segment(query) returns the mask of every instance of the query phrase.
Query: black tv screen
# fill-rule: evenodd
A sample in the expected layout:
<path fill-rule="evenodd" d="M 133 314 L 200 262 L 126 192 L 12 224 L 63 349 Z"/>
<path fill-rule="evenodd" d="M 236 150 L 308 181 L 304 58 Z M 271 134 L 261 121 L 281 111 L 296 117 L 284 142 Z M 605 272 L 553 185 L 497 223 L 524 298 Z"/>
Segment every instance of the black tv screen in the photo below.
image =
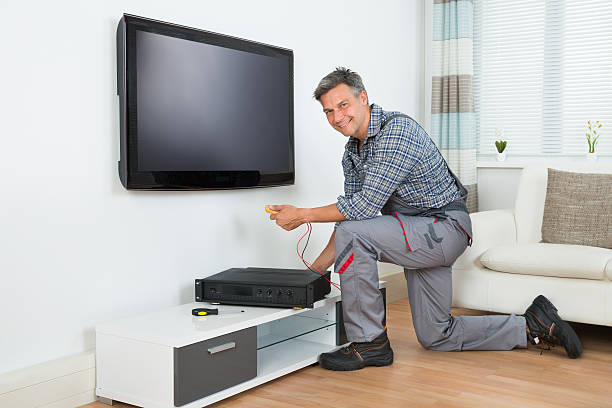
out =
<path fill-rule="evenodd" d="M 293 115 L 293 54 L 291 50 L 125 14 L 120 21 L 117 32 L 118 64 L 118 93 L 120 97 L 121 137 L 120 179 L 127 189 L 190 190 L 255 187 L 294 184 Z"/>

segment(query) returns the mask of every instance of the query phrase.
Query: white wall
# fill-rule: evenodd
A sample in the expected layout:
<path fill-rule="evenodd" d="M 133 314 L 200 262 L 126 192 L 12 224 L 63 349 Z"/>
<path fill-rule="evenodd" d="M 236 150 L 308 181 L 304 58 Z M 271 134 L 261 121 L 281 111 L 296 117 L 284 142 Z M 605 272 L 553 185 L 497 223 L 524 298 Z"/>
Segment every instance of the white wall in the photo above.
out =
<path fill-rule="evenodd" d="M 498 209 L 513 209 L 516 198 L 520 177 L 522 170 L 522 166 L 517 168 L 485 167 L 479 167 L 477 170 L 478 196 L 478 207 L 479 211 L 484 211 Z"/>
<path fill-rule="evenodd" d="M 529 157 L 531 158 L 512 157 L 501 163 L 494 161 L 479 161 L 477 172 L 479 211 L 484 211 L 498 209 L 513 209 L 517 194 L 521 174 L 524 167 L 530 165 L 542 165 L 560 168 L 577 165 L 579 167 L 585 163 L 585 158 L 578 156 L 574 157 Z M 607 160 L 600 158 L 600 164 Z"/>
<path fill-rule="evenodd" d="M 334 202 L 342 187 L 340 160 L 345 139 L 330 128 L 311 94 L 319 79 L 340 64 L 362 73 L 371 101 L 419 117 L 422 22 L 420 1 L 385 0 L 375 4 L 367 0 L 290 2 L 282 1 L 107 1 L 87 2 L 74 0 L 58 2 L 3 2 L 0 6 L 3 21 L 0 27 L 3 54 L 0 69 L 3 93 L 0 100 L 2 147 L 0 163 L 2 200 L 0 218 L 0 373 L 93 348 L 96 323 L 193 300 L 193 280 L 236 266 L 300 267 L 294 245 L 304 229 L 286 233 L 270 222 L 262 209 L 266 203 L 291 203 L 301 206 L 317 206 Z M 295 118 L 296 182 L 294 186 L 248 190 L 208 192 L 129 192 L 121 187 L 117 173 L 118 147 L 118 102 L 116 94 L 115 30 L 118 20 L 124 12 L 228 34 L 293 49 L 295 53 Z M 312 260 L 327 242 L 332 225 L 315 225 L 308 256 Z"/>

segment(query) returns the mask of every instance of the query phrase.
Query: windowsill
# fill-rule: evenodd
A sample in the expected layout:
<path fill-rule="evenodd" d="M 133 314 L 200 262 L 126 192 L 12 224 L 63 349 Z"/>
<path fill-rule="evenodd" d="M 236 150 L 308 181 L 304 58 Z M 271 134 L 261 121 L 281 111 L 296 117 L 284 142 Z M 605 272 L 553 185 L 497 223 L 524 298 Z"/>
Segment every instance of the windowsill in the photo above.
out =
<path fill-rule="evenodd" d="M 492 158 L 483 157 L 478 159 L 476 166 L 478 168 L 502 168 L 513 169 L 511 168 L 521 169 L 528 165 L 539 164 L 545 164 L 548 166 L 574 164 L 589 164 L 584 156 L 546 157 L 508 157 L 504 162 L 496 161 L 495 156 L 490 157 Z M 608 155 L 599 155 L 597 164 L 609 163 L 612 157 Z"/>
<path fill-rule="evenodd" d="M 476 167 L 479 168 L 522 168 L 529 164 L 525 161 L 517 160 L 508 160 L 501 162 L 491 160 L 489 161 L 485 160 L 481 161 L 478 161 Z"/>

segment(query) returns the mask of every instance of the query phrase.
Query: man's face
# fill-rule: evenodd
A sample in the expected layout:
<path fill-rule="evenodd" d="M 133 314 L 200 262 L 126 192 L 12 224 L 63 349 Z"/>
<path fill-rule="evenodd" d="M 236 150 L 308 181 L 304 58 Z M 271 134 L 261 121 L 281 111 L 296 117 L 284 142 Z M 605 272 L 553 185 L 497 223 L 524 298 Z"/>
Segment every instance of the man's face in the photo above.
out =
<path fill-rule="evenodd" d="M 354 136 L 359 133 L 365 138 L 367 131 L 367 126 L 370 113 L 366 93 L 362 91 L 359 97 L 355 97 L 349 86 L 345 84 L 340 84 L 320 97 L 320 101 L 328 121 L 333 128 L 346 136 Z"/>

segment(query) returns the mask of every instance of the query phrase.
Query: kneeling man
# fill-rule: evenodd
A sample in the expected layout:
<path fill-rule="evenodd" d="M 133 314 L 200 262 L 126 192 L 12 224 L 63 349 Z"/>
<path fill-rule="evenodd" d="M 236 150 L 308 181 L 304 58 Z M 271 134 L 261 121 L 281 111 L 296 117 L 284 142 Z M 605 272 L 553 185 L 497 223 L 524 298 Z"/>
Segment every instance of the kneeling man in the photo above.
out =
<path fill-rule="evenodd" d="M 334 352 L 322 354 L 319 359 L 321 367 L 333 370 L 355 370 L 369 365 L 382 366 L 393 364 L 393 353 L 383 322 L 384 304 L 378 285 L 377 260 L 403 266 L 407 282 L 410 306 L 417 338 L 423 347 L 434 350 L 507 350 L 526 347 L 528 340 L 535 344 L 541 341 L 563 344 L 570 358 L 580 357 L 582 345 L 572 328 L 558 316 L 556 309 L 544 296 L 538 296 L 523 315 L 451 316 L 452 278 L 452 264 L 472 241 L 471 222 L 466 206 L 467 191 L 450 169 L 436 146 L 421 126 L 406 114 L 385 111 L 378 105 L 369 103 L 360 75 L 345 68 L 338 68 L 321 80 L 314 93 L 332 127 L 349 138 L 342 159 L 344 175 L 344 195 L 339 197 L 336 203 L 317 208 L 299 208 L 289 205 L 270 206 L 279 213 L 270 216 L 282 229 L 291 230 L 307 222 L 336 222 L 336 227 L 326 247 L 312 265 L 323 271 L 333 264 L 340 275 L 344 321 L 347 337 L 351 344 Z"/>

